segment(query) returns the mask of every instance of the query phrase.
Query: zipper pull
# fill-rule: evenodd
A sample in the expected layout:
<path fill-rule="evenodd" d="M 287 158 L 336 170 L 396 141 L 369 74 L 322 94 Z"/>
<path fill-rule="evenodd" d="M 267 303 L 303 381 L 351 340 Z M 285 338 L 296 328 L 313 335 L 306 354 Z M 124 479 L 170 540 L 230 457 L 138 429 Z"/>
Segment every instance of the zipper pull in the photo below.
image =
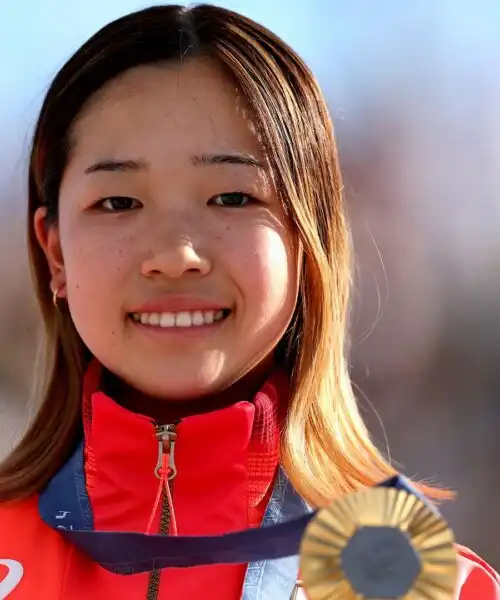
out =
<path fill-rule="evenodd" d="M 171 482 L 176 477 L 177 473 L 175 462 L 175 446 L 177 438 L 177 424 L 170 424 L 161 426 L 155 425 L 155 436 L 158 443 L 158 456 L 154 474 L 160 480 L 157 492 L 156 498 L 146 531 L 147 535 L 151 533 L 153 522 L 159 506 L 162 500 L 162 493 L 165 502 L 162 509 L 162 515 L 166 512 L 170 520 L 170 529 L 173 535 L 177 535 L 177 527 L 172 497 Z M 168 530 L 160 532 L 168 534 Z"/>
<path fill-rule="evenodd" d="M 163 457 L 166 453 L 168 457 L 168 465 L 169 469 L 167 477 L 167 480 L 171 480 L 175 478 L 177 471 L 175 463 L 175 446 L 177 438 L 177 425 L 175 424 L 156 426 L 155 431 L 155 435 L 158 442 L 158 455 L 157 464 L 155 470 L 155 474 L 157 478 L 161 479 L 161 470 L 163 466 Z"/>

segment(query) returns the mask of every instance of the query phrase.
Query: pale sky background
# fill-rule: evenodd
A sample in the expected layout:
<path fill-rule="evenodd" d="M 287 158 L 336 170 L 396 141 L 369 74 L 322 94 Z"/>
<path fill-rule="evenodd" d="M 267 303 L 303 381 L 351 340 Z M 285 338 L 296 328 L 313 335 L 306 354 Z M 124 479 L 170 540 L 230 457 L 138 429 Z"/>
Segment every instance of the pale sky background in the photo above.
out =
<path fill-rule="evenodd" d="M 370 95 L 374 96 L 382 80 L 395 69 L 414 70 L 416 76 L 428 76 L 428 72 L 433 63 L 439 80 L 444 72 L 446 79 L 438 82 L 441 87 L 451 83 L 447 80 L 461 75 L 455 67 L 464 61 L 475 70 L 495 68 L 499 74 L 500 63 L 492 64 L 493 55 L 500 47 L 500 0 L 308 0 L 227 0 L 216 3 L 243 13 L 268 26 L 293 46 L 313 68 L 334 106 L 342 111 Z M 0 172 L 0 188 L 11 183 L 10 178 L 17 177 L 20 159 L 47 84 L 60 66 L 85 40 L 104 24 L 128 12 L 159 3 L 131 0 L 1 0 L 0 5 L 0 154 L 3 167 Z"/>

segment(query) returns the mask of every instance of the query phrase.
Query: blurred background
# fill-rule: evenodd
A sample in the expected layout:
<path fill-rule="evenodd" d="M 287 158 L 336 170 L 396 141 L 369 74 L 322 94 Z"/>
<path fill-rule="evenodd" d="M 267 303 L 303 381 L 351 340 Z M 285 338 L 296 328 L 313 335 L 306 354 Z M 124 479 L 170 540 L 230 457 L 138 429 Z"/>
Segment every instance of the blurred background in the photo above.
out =
<path fill-rule="evenodd" d="M 356 254 L 352 371 L 364 412 L 374 436 L 408 475 L 428 479 L 459 491 L 458 500 L 443 507 L 461 542 L 471 546 L 499 569 L 500 446 L 499 427 L 500 401 L 500 3 L 495 0 L 413 0 L 407 3 L 394 0 L 311 0 L 307 3 L 296 0 L 228 0 L 217 4 L 242 12 L 273 29 L 303 56 L 315 72 L 327 98 L 337 129 Z M 47 84 L 70 54 L 103 24 L 123 14 L 153 4 L 127 0 L 72 0 L 22 0 L 0 3 L 0 308 L 4 318 L 0 319 L 0 456 L 8 451 L 26 424 L 38 320 L 25 253 L 26 160 L 30 136 Z"/>

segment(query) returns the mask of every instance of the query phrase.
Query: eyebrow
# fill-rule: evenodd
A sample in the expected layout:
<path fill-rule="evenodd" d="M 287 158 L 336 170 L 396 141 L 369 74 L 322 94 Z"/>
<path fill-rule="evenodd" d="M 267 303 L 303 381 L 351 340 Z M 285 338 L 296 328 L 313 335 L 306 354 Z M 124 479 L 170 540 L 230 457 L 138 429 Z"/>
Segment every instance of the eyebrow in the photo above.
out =
<path fill-rule="evenodd" d="M 98 172 L 122 172 L 145 171 L 148 169 L 148 165 L 146 161 L 140 160 L 129 160 L 107 159 L 100 160 L 92 164 L 84 170 L 86 174 L 90 174 Z"/>
<path fill-rule="evenodd" d="M 260 169 L 264 168 L 263 164 L 252 155 L 244 153 L 231 153 L 227 154 L 202 154 L 191 157 L 191 163 L 195 166 L 222 165 L 238 165 L 249 166 Z M 103 159 L 92 164 L 84 170 L 86 174 L 90 174 L 98 172 L 116 172 L 121 173 L 147 171 L 149 167 L 147 161 L 140 159 L 130 159 L 126 160 L 114 159 Z"/>
<path fill-rule="evenodd" d="M 250 166 L 262 169 L 264 168 L 263 164 L 252 155 L 244 153 L 231 153 L 229 154 L 204 154 L 192 157 L 192 163 L 195 165 L 223 165 L 227 164 L 232 165 L 239 165 Z"/>

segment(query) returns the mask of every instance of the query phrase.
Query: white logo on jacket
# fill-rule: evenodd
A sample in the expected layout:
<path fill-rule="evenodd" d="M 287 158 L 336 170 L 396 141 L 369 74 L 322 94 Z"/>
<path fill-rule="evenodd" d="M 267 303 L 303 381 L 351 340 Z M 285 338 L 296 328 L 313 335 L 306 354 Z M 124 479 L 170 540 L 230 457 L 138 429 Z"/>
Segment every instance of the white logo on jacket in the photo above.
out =
<path fill-rule="evenodd" d="M 0 583 L 0 600 L 3 600 L 9 596 L 19 584 L 24 574 L 24 569 L 21 563 L 15 560 L 9 559 L 0 559 L 0 566 L 4 566 L 8 568 L 8 573 Z"/>

